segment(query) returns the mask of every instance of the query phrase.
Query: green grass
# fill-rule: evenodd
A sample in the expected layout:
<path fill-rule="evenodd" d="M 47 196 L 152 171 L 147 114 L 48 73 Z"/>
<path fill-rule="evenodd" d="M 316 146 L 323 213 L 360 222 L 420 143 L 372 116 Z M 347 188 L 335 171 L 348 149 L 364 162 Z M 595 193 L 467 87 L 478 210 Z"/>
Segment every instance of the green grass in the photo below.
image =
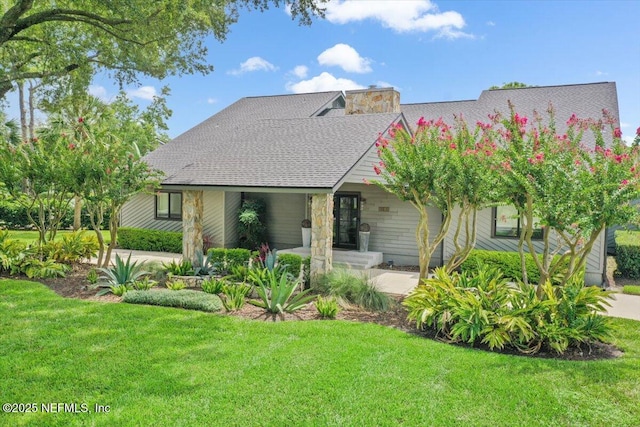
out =
<path fill-rule="evenodd" d="M 640 285 L 626 285 L 624 286 L 623 287 L 623 293 L 627 294 L 636 295 L 640 295 Z"/>
<path fill-rule="evenodd" d="M 262 322 L 178 309 L 62 299 L 41 284 L 24 281 L 0 280 L 0 394 L 2 402 L 41 403 L 56 402 L 110 405 L 110 413 L 48 413 L 14 414 L 0 413 L 0 425 L 24 426 L 112 425 L 247 426 L 257 425 L 334 426 L 462 425 L 489 426 L 637 426 L 640 415 L 640 322 L 615 318 L 615 343 L 626 352 L 620 359 L 589 362 L 575 362 L 502 355 L 446 345 L 377 325 L 342 321 Z"/>
<path fill-rule="evenodd" d="M 615 235 L 615 240 L 617 244 L 622 245 L 638 245 L 640 241 L 640 231 L 624 230 L 616 230 Z"/>
<path fill-rule="evenodd" d="M 9 230 L 9 239 L 13 239 L 22 241 L 26 244 L 35 244 L 38 239 L 38 231 L 13 230 Z M 71 231 L 65 230 L 61 230 L 57 232 L 55 240 L 59 240 L 65 234 L 71 233 Z M 108 230 L 104 230 L 103 233 L 103 237 L 105 241 L 105 245 L 110 243 L 110 236 Z M 86 230 L 87 234 L 95 236 L 95 232 L 92 230 Z"/>

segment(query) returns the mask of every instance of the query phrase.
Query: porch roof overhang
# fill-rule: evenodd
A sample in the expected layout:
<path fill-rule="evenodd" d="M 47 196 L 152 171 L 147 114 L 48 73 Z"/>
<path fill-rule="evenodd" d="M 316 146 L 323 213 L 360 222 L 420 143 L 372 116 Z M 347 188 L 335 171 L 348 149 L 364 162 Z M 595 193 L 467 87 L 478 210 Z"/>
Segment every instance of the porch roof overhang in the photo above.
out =
<path fill-rule="evenodd" d="M 336 192 L 339 187 L 339 185 L 332 187 L 269 187 L 247 186 L 221 186 L 199 185 L 188 185 L 162 184 L 161 188 L 165 190 L 187 191 L 200 190 L 220 191 L 231 192 L 245 192 L 268 193 L 311 194 L 326 194 Z"/>

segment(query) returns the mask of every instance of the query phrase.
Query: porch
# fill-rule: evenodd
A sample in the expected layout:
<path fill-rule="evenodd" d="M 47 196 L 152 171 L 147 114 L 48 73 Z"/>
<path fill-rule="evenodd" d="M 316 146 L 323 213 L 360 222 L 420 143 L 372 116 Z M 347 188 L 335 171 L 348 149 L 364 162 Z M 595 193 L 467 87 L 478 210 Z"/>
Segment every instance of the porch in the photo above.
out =
<path fill-rule="evenodd" d="M 383 262 L 383 253 L 371 251 L 364 252 L 349 250 L 333 248 L 331 257 L 332 257 L 334 267 L 340 267 L 361 270 L 371 269 Z M 311 247 L 297 247 L 293 248 L 280 250 L 277 252 L 281 254 L 291 253 L 306 257 L 311 256 Z"/>

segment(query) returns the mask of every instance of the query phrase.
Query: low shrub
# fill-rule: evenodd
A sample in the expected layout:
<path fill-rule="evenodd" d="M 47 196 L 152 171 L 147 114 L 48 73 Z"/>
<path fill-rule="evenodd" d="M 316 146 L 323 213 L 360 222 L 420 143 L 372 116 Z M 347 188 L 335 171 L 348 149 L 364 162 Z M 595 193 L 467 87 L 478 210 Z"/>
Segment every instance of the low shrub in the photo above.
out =
<path fill-rule="evenodd" d="M 325 298 L 318 296 L 315 302 L 315 305 L 318 312 L 323 319 L 335 319 L 336 316 L 339 310 L 339 306 L 337 301 L 333 297 Z"/>
<path fill-rule="evenodd" d="M 129 287 L 126 285 L 121 285 L 123 284 L 120 285 L 110 286 L 109 291 L 114 295 L 122 297 L 125 293 L 129 291 Z"/>
<path fill-rule="evenodd" d="M 177 291 L 182 290 L 186 287 L 186 283 L 182 280 L 171 280 L 166 282 L 166 288 L 172 291 Z"/>
<path fill-rule="evenodd" d="M 99 248 L 99 244 L 97 238 L 94 234 L 88 234 L 84 231 L 75 231 L 75 232 L 64 234 L 60 240 L 52 241 L 43 246 L 42 250 L 46 257 L 55 260 L 56 262 L 71 263 L 81 261 L 85 259 L 89 259 L 97 254 Z"/>
<path fill-rule="evenodd" d="M 182 253 L 182 233 L 166 231 L 125 227 L 121 227 L 118 231 L 118 247 L 125 249 L 177 253 Z"/>
<path fill-rule="evenodd" d="M 569 348 L 604 340 L 609 337 L 610 327 L 607 318 L 596 313 L 605 311 L 609 294 L 596 287 L 587 287 L 579 280 L 570 281 L 566 286 L 554 286 L 548 281 L 543 285 L 541 298 L 537 297 L 535 286 L 510 283 L 501 273 L 499 269 L 485 266 L 472 273 L 448 273 L 442 268 L 436 269 L 433 278 L 426 279 L 407 296 L 403 303 L 409 310 L 408 318 L 416 322 L 417 328 L 432 330 L 438 338 L 451 342 L 467 344 L 471 346 L 485 344 L 490 350 L 509 348 L 525 353 L 536 353 L 542 349 L 563 353 Z"/>
<path fill-rule="evenodd" d="M 217 295 L 207 294 L 199 291 L 187 290 L 170 291 L 160 289 L 152 291 L 139 291 L 133 290 L 125 293 L 122 300 L 127 303 L 154 305 L 170 307 L 175 307 L 208 312 L 216 312 L 222 310 L 222 303 L 220 299 Z"/>
<path fill-rule="evenodd" d="M 300 255 L 288 253 L 283 254 L 279 254 L 277 259 L 277 263 L 289 274 L 296 279 L 300 277 L 302 265 L 302 258 Z"/>
<path fill-rule="evenodd" d="M 259 286 L 256 291 L 260 300 L 251 300 L 250 303 L 258 307 L 264 308 L 266 312 L 275 315 L 279 314 L 284 319 L 284 313 L 292 313 L 302 308 L 311 301 L 315 297 L 312 295 L 308 295 L 309 289 L 296 293 L 296 288 L 300 285 L 298 281 L 291 280 L 287 273 L 279 273 L 265 269 L 268 271 L 268 276 L 266 281 L 259 284 Z"/>
<path fill-rule="evenodd" d="M 616 252 L 615 258 L 617 266 L 617 273 L 622 276 L 634 279 L 640 279 L 640 231 L 628 231 L 618 230 L 615 232 Z"/>
<path fill-rule="evenodd" d="M 148 277 L 144 277 L 139 280 L 133 282 L 132 285 L 133 289 L 143 291 L 147 291 L 156 286 L 158 282 L 154 280 L 152 280 Z"/>
<path fill-rule="evenodd" d="M 239 266 L 247 266 L 251 257 L 251 251 L 246 249 L 238 248 L 229 249 L 223 248 L 213 248 L 208 250 L 208 255 L 213 265 L 217 266 L 219 271 L 228 272 Z"/>
<path fill-rule="evenodd" d="M 123 261 L 121 257 L 117 254 L 116 255 L 114 265 L 108 268 L 99 268 L 98 270 L 105 274 L 100 278 L 102 279 L 112 286 L 123 284 L 124 285 L 128 285 L 134 282 L 143 276 L 148 274 L 149 272 L 145 270 L 145 262 L 138 264 L 138 261 L 131 262 L 131 253 L 128 257 L 126 261 Z"/>
<path fill-rule="evenodd" d="M 390 305 L 390 299 L 388 295 L 378 290 L 372 285 L 367 277 L 362 274 L 355 274 L 343 269 L 334 269 L 333 271 L 320 277 L 314 290 L 323 295 L 334 296 L 341 304 L 353 304 L 365 309 L 373 311 L 386 311 Z"/>
<path fill-rule="evenodd" d="M 241 309 L 244 305 L 246 296 L 248 295 L 251 290 L 251 287 L 243 284 L 225 284 L 222 288 L 222 298 L 221 298 L 223 305 L 227 311 L 233 311 Z"/>
<path fill-rule="evenodd" d="M 523 281 L 520 257 L 518 252 L 479 250 L 472 250 L 469 256 L 460 266 L 460 271 L 464 273 L 473 273 L 485 266 L 497 268 L 501 271 L 504 277 L 512 281 Z M 528 281 L 532 284 L 537 284 L 540 278 L 540 274 L 532 255 L 525 253 L 525 259 Z M 555 257 L 556 262 L 560 257 Z"/>
<path fill-rule="evenodd" d="M 172 275 L 183 276 L 194 276 L 194 269 L 192 264 L 190 260 L 185 259 L 181 259 L 179 263 L 174 260 L 168 263 L 163 263 L 162 265 L 166 272 Z"/>
<path fill-rule="evenodd" d="M 623 293 L 633 295 L 639 295 L 640 297 L 640 285 L 626 285 L 624 286 L 623 287 Z"/>
<path fill-rule="evenodd" d="M 201 285 L 202 290 L 207 293 L 212 294 L 220 294 L 223 290 L 224 286 L 228 283 L 223 279 L 209 278 L 204 280 Z"/>

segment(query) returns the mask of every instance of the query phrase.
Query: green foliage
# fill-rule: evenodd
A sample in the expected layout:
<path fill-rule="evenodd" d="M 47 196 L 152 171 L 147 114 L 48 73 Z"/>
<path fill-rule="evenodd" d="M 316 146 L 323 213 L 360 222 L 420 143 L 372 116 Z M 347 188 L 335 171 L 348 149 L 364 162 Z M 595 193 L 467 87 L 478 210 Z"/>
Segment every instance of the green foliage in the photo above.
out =
<path fill-rule="evenodd" d="M 158 282 L 149 278 L 148 276 L 145 276 L 140 279 L 133 282 L 132 284 L 132 288 L 139 291 L 147 291 L 151 289 L 155 286 L 156 286 Z"/>
<path fill-rule="evenodd" d="M 495 85 L 490 87 L 489 90 L 504 89 L 523 88 L 530 87 L 530 86 L 524 83 L 516 81 L 512 81 L 514 82 L 505 83 L 504 82 L 502 86 L 497 86 Z"/>
<path fill-rule="evenodd" d="M 498 200 L 494 190 L 496 176 L 491 164 L 491 157 L 496 147 L 488 140 L 482 139 L 482 129 L 478 126 L 471 131 L 461 117 L 456 117 L 454 125 L 450 126 L 441 117 L 438 121 L 419 118 L 415 132 L 408 131 L 400 124 L 394 125 L 388 132 L 388 138 L 381 135 L 376 143 L 380 162 L 374 166 L 375 173 L 381 177 L 373 183 L 404 201 L 410 202 L 418 211 L 420 217 L 416 232 L 419 255 L 420 277 L 426 278 L 431 257 L 447 234 L 451 223 L 457 224 L 452 237 L 455 249 L 447 264 L 449 270 L 455 269 L 466 257 L 475 244 L 477 218 L 476 211 Z M 435 234 L 430 232 L 429 212 L 434 206 L 444 215 L 439 230 Z M 453 214 L 457 209 L 456 218 L 453 222 Z"/>
<path fill-rule="evenodd" d="M 318 296 L 315 302 L 316 309 L 322 318 L 327 319 L 335 319 L 336 316 L 339 310 L 339 305 L 335 298 L 331 297 L 327 298 L 323 298 L 322 296 Z"/>
<path fill-rule="evenodd" d="M 254 199 L 252 200 L 244 200 L 241 207 L 238 212 L 238 227 L 240 247 L 251 250 L 257 249 L 262 242 L 266 241 L 266 228 L 265 224 L 266 210 L 266 203 L 261 199 Z"/>
<path fill-rule="evenodd" d="M 109 286 L 109 290 L 113 295 L 122 297 L 130 289 L 128 285 L 120 284 L 120 285 Z"/>
<path fill-rule="evenodd" d="M 32 227 L 32 223 L 28 216 L 28 207 L 23 203 L 19 203 L 13 200 L 8 194 L 6 199 L 0 201 L 0 225 L 15 230 L 28 228 Z M 60 229 L 66 229 L 73 225 L 74 210 L 72 206 L 68 206 L 64 211 L 59 223 Z M 84 228 L 91 228 L 89 216 L 85 213 L 81 218 L 81 226 Z M 105 222 L 109 223 L 109 214 L 105 212 Z"/>
<path fill-rule="evenodd" d="M 120 227 L 118 231 L 118 243 L 119 247 L 125 249 L 162 252 L 177 253 L 182 253 L 182 233 L 156 230 L 132 228 L 128 227 Z"/>
<path fill-rule="evenodd" d="M 268 271 L 267 281 L 259 283 L 257 290 L 259 300 L 254 300 L 248 301 L 254 305 L 263 308 L 269 313 L 274 315 L 279 314 L 284 320 L 284 313 L 292 313 L 302 308 L 311 301 L 315 296 L 306 294 L 310 291 L 308 289 L 295 294 L 296 289 L 299 285 L 299 281 L 292 281 L 287 274 L 278 274 L 276 271 Z"/>
<path fill-rule="evenodd" d="M 223 279 L 213 278 L 209 278 L 202 281 L 201 287 L 203 291 L 207 293 L 214 294 L 220 294 L 223 290 L 224 286 L 228 283 Z"/>
<path fill-rule="evenodd" d="M 117 253 L 116 255 L 114 265 L 108 268 L 99 268 L 98 270 L 104 274 L 101 278 L 102 279 L 112 286 L 119 285 L 128 285 L 134 282 L 143 276 L 149 274 L 149 272 L 145 270 L 145 262 L 138 264 L 138 261 L 131 262 L 131 255 L 130 253 L 125 263 Z"/>
<path fill-rule="evenodd" d="M 626 285 L 624 286 L 623 287 L 623 293 L 631 295 L 639 295 L 640 297 L 640 285 Z"/>
<path fill-rule="evenodd" d="M 30 278 L 47 278 L 64 277 L 69 268 L 67 265 L 59 263 L 52 259 L 41 260 L 35 257 L 27 257 L 20 264 L 20 270 L 25 273 L 26 276 Z"/>
<path fill-rule="evenodd" d="M 170 280 L 166 282 L 166 288 L 172 291 L 177 291 L 182 290 L 186 288 L 186 284 L 183 280 L 177 279 L 179 280 Z"/>
<path fill-rule="evenodd" d="M 89 283 L 93 285 L 97 284 L 99 277 L 97 272 L 95 268 L 92 268 L 87 275 L 87 279 Z"/>
<path fill-rule="evenodd" d="M 421 329 L 431 329 L 442 339 L 452 342 L 465 343 L 472 346 L 483 344 L 494 350 L 508 347 L 524 353 L 534 353 L 543 349 L 563 353 L 570 347 L 606 340 L 610 332 L 607 319 L 596 313 L 605 311 L 609 295 L 597 287 L 587 287 L 576 279 L 563 286 L 554 286 L 548 281 L 542 286 L 541 299 L 533 286 L 520 283 L 515 285 L 508 282 L 498 269 L 485 266 L 472 274 L 447 273 L 443 268 L 435 269 L 434 277 L 423 281 L 403 302 L 409 311 L 408 318 L 416 322 L 416 326 Z"/>
<path fill-rule="evenodd" d="M 174 260 L 168 263 L 163 263 L 162 265 L 166 272 L 173 275 L 184 276 L 194 276 L 194 269 L 192 264 L 190 260 L 186 259 L 181 259 L 179 263 Z"/>
<path fill-rule="evenodd" d="M 248 249 L 240 248 L 227 249 L 225 248 L 211 248 L 208 252 L 208 257 L 210 258 L 212 265 L 215 265 L 218 270 L 222 272 L 228 272 L 232 270 L 237 266 L 247 266 L 251 257 L 251 253 Z"/>
<path fill-rule="evenodd" d="M 354 274 L 344 269 L 334 269 L 331 272 L 320 277 L 318 283 L 314 289 L 317 293 L 334 297 L 340 302 L 344 304 L 354 304 L 362 308 L 372 311 L 386 311 L 390 305 L 390 300 L 388 295 L 376 289 L 365 275 L 361 274 Z"/>
<path fill-rule="evenodd" d="M 278 264 L 288 273 L 293 277 L 296 278 L 300 277 L 302 265 L 302 256 L 295 254 L 278 254 Z"/>
<path fill-rule="evenodd" d="M 223 305 L 227 311 L 235 311 L 241 309 L 244 305 L 246 296 L 248 295 L 251 290 L 251 287 L 243 284 L 227 284 L 229 283 L 223 285 L 222 290 L 222 296 L 221 300 Z"/>
<path fill-rule="evenodd" d="M 9 239 L 9 232 L 5 230 L 0 230 L 0 271 L 11 271 L 17 268 L 20 259 L 24 258 L 25 250 L 27 250 L 27 246 L 23 243 L 14 239 Z"/>
<path fill-rule="evenodd" d="M 191 290 L 184 290 L 170 291 L 160 289 L 152 291 L 138 291 L 134 290 L 125 293 L 123 297 L 123 302 L 134 304 L 142 304 L 181 308 L 209 312 L 219 312 L 222 308 L 222 303 L 220 299 L 217 295 L 207 294 L 199 291 Z"/>
<path fill-rule="evenodd" d="M 640 231 L 625 231 L 617 230 L 615 234 L 616 252 L 615 258 L 617 266 L 617 273 L 625 277 L 636 279 L 640 279 Z"/>
<path fill-rule="evenodd" d="M 216 273 L 218 267 L 212 260 L 212 258 L 209 253 L 206 257 L 201 253 L 197 253 L 197 265 L 193 269 L 193 275 L 198 276 L 210 276 Z"/>
<path fill-rule="evenodd" d="M 232 267 L 230 273 L 227 277 L 228 279 L 241 282 L 247 282 L 249 273 L 249 269 L 248 266 L 240 265 L 239 265 Z"/>
<path fill-rule="evenodd" d="M 514 105 L 510 105 L 509 116 L 496 115 L 483 128 L 483 137 L 493 142 L 497 148 L 493 160 L 498 179 L 496 187 L 502 194 L 500 198 L 517 209 L 523 229 L 519 245 L 531 253 L 538 252 L 544 255 L 538 265 L 540 285 L 560 272 L 553 265 L 552 254 L 560 252 L 567 262 L 558 266 L 566 269 L 561 279 L 562 285 L 583 271 L 588 254 L 607 225 L 634 223 L 640 211 L 629 203 L 640 196 L 640 148 L 627 147 L 621 138 L 618 120 L 604 110 L 601 118 L 578 118 L 575 114 L 568 118 L 562 133 L 557 131 L 553 106 L 549 107 L 545 118 L 539 114 L 530 119 L 517 113 Z M 542 244 L 537 249 L 531 240 L 534 227 L 545 227 Z"/>
<path fill-rule="evenodd" d="M 79 262 L 85 259 L 87 260 L 96 255 L 99 248 L 99 244 L 96 235 L 88 234 L 84 231 L 74 231 L 74 232 L 63 235 L 61 239 L 48 242 L 42 249 L 43 253 L 49 258 L 53 259 L 58 262 L 67 263 Z"/>

